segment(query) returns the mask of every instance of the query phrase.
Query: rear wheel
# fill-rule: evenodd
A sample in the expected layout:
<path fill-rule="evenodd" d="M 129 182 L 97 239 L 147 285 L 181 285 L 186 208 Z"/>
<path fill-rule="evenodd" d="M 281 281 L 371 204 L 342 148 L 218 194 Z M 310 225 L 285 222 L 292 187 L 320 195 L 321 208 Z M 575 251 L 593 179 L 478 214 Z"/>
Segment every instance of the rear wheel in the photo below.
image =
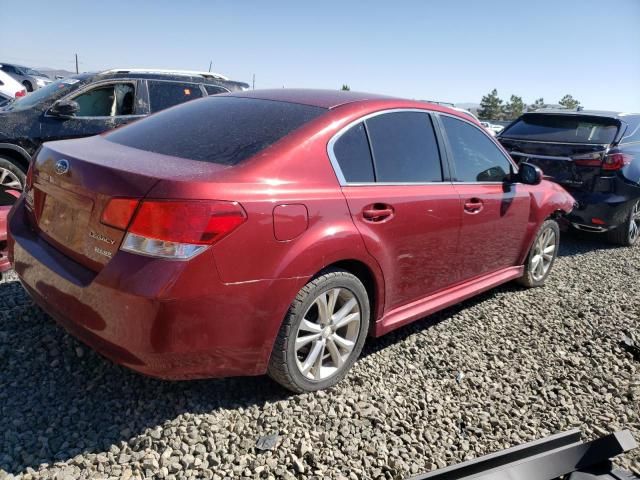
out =
<path fill-rule="evenodd" d="M 286 388 L 299 393 L 323 389 L 333 386 L 343 379 L 360 354 L 368 331 L 370 310 L 366 289 L 357 277 L 343 270 L 328 270 L 303 287 L 290 307 L 276 340 L 270 360 L 268 372 L 271 377 Z"/>
<path fill-rule="evenodd" d="M 32 83 L 26 80 L 22 82 L 23 86 L 26 88 L 27 92 L 32 92 L 33 90 L 33 88 Z"/>
<path fill-rule="evenodd" d="M 609 242 L 617 245 L 626 246 L 632 246 L 637 242 L 640 237 L 640 200 L 637 200 L 631 208 L 627 219 L 623 224 L 616 228 L 607 232 L 607 237 Z"/>
<path fill-rule="evenodd" d="M 24 187 L 26 179 L 26 175 L 19 167 L 9 160 L 3 157 L 0 157 L 0 186 L 4 187 L 7 189 L 22 191 Z"/>
<path fill-rule="evenodd" d="M 559 246 L 560 233 L 558 223 L 554 220 L 546 220 L 540 228 L 532 246 L 526 261 L 524 275 L 517 281 L 522 285 L 529 288 L 543 286 L 547 277 L 550 272 L 558 252 Z"/>

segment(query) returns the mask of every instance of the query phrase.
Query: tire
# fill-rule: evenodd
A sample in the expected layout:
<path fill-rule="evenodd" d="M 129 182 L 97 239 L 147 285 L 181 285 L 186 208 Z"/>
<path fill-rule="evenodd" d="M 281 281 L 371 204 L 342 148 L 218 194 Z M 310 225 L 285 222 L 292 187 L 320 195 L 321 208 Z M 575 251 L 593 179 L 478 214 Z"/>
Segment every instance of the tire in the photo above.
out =
<path fill-rule="evenodd" d="M 346 271 L 337 269 L 331 269 L 323 272 L 304 286 L 298 294 L 289 309 L 276 339 L 268 366 L 268 373 L 271 378 L 286 388 L 296 393 L 309 392 L 329 388 L 342 380 L 360 355 L 369 327 L 370 308 L 368 296 L 365 287 L 357 277 Z M 334 317 L 341 309 L 345 310 L 340 318 L 347 321 L 343 326 L 336 325 Z M 325 303 L 332 315 L 322 315 L 318 305 Z M 296 340 L 302 345 L 296 349 Z"/>
<path fill-rule="evenodd" d="M 32 83 L 26 80 L 22 82 L 23 86 L 26 88 L 27 92 L 33 92 L 33 88 Z"/>
<path fill-rule="evenodd" d="M 610 243 L 621 246 L 631 246 L 635 245 L 640 237 L 640 199 L 634 203 L 630 209 L 625 222 L 616 228 L 607 232 L 607 239 Z"/>
<path fill-rule="evenodd" d="M 552 268 L 558 253 L 560 236 L 560 232 L 558 224 L 555 220 L 548 219 L 543 223 L 538 232 L 526 260 L 524 274 L 521 278 L 517 279 L 518 283 L 528 288 L 534 288 L 543 286 Z M 542 251 L 547 251 L 545 256 Z M 548 259 L 546 255 L 551 256 Z"/>
<path fill-rule="evenodd" d="M 17 165 L 12 161 L 5 157 L 0 157 L 0 185 L 7 188 L 22 191 L 24 188 L 26 181 L 26 173 Z"/>

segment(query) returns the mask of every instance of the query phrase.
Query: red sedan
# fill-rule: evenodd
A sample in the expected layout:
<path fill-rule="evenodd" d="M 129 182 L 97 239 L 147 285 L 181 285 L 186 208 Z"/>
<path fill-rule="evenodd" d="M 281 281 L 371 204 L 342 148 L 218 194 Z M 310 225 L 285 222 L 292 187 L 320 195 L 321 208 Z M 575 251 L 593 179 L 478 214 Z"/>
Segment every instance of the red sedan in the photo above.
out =
<path fill-rule="evenodd" d="M 114 361 L 149 375 L 172 379 L 268 374 L 293 391 L 313 391 L 336 384 L 356 361 L 367 335 L 377 336 L 513 279 L 529 287 L 543 285 L 558 252 L 559 230 L 555 219 L 573 208 L 573 198 L 558 185 L 544 180 L 536 166 L 517 165 L 478 123 L 451 109 L 426 103 L 347 92 L 282 90 L 235 93 L 189 102 L 99 137 L 45 144 L 31 167 L 27 189 L 10 216 L 10 253 L 16 272 L 33 299 L 74 335 Z"/>

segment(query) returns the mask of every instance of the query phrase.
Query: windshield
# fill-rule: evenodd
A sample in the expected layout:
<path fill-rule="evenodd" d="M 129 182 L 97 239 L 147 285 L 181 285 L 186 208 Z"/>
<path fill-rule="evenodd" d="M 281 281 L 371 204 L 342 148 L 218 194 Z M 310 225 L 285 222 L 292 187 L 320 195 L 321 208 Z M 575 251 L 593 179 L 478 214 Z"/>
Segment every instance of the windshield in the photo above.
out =
<path fill-rule="evenodd" d="M 53 100 L 58 98 L 69 92 L 75 90 L 80 84 L 80 80 L 73 78 L 66 78 L 51 83 L 44 87 L 40 88 L 26 96 L 15 100 L 5 107 L 5 110 L 23 110 L 34 106 L 46 100 Z"/>
<path fill-rule="evenodd" d="M 600 117 L 573 115 L 525 114 L 503 133 L 502 137 L 514 138 L 528 140 L 570 143 L 606 144 L 613 142 L 619 127 L 619 122 L 613 119 Z"/>

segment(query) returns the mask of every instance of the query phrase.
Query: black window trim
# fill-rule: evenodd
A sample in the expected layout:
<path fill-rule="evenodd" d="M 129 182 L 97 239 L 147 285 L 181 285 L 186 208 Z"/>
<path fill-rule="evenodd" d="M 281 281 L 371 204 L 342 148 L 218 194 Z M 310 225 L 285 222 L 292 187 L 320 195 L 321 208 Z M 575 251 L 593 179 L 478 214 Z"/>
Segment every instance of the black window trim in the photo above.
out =
<path fill-rule="evenodd" d="M 451 180 L 450 173 L 442 136 L 433 111 L 419 108 L 392 108 L 373 112 L 360 117 L 350 122 L 333 135 L 327 144 L 327 153 L 335 173 L 341 186 L 409 186 L 432 185 L 451 185 Z M 376 178 L 374 153 L 371 144 L 368 130 L 366 126 L 366 120 L 381 115 L 398 112 L 416 112 L 424 114 L 430 117 L 436 140 L 443 179 L 442 181 L 420 182 L 379 182 L 374 180 L 373 182 L 347 182 L 334 152 L 334 146 L 341 136 L 353 127 L 362 122 L 367 136 L 367 140 L 373 163 L 374 178 Z"/>
<path fill-rule="evenodd" d="M 503 185 L 505 181 L 481 181 L 469 182 L 453 180 L 456 170 L 452 150 L 447 133 L 441 120 L 442 116 L 450 117 L 465 123 L 475 128 L 483 134 L 488 139 L 495 144 L 499 152 L 502 154 L 512 167 L 515 178 L 517 179 L 518 167 L 514 160 L 507 154 L 505 154 L 503 148 L 495 138 L 490 135 L 480 126 L 459 116 L 442 112 L 434 112 L 434 116 L 438 126 L 437 130 L 439 130 L 443 138 L 443 142 L 446 160 L 448 164 L 451 175 L 451 182 L 455 185 Z M 509 183 L 516 184 L 521 182 L 511 182 Z"/>
<path fill-rule="evenodd" d="M 71 100 L 95 88 L 105 85 L 120 83 L 130 83 L 134 85 L 134 107 L 136 99 L 139 98 L 140 84 L 139 79 L 131 78 L 112 78 L 88 83 L 78 89 L 71 92 L 57 100 L 46 110 L 45 117 L 59 118 L 58 116 L 49 114 L 50 109 L 57 103 L 62 101 Z M 148 113 L 136 113 L 129 115 L 103 116 L 76 116 L 70 117 L 76 120 L 90 120 L 114 118 L 141 118 L 148 115 Z"/>

